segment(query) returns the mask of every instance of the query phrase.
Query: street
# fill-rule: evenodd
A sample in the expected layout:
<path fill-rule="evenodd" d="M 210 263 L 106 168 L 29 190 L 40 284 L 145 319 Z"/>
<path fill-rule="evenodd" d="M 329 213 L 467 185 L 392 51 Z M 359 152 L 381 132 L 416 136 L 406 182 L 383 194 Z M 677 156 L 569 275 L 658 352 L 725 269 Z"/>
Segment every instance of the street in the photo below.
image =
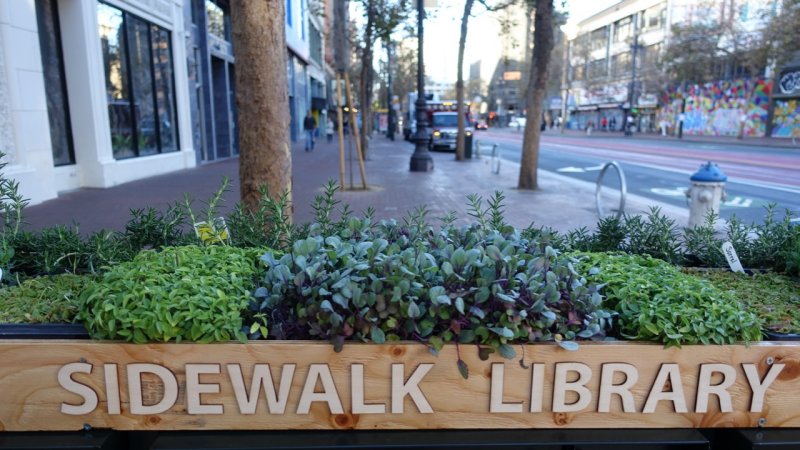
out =
<path fill-rule="evenodd" d="M 774 148 L 743 144 L 734 145 L 708 142 L 702 143 L 617 135 L 586 136 L 562 135 L 555 131 L 546 131 L 542 136 L 538 168 L 595 183 L 604 163 L 615 160 L 622 166 L 627 183 L 627 192 L 660 202 L 683 207 L 687 206 L 685 191 L 690 185 L 689 177 L 703 164 L 709 161 L 717 163 L 729 178 L 726 186 L 727 200 L 722 204 L 720 215 L 727 219 L 734 215 L 747 223 L 764 221 L 766 204 L 773 203 L 777 204 L 778 218 L 782 218 L 786 209 L 800 217 L 800 149 Z M 478 132 L 475 138 L 485 144 L 498 143 L 502 159 L 520 162 L 523 133 L 510 129 L 492 130 Z M 612 171 L 605 174 L 603 186 L 609 189 L 619 189 L 618 176 Z"/>

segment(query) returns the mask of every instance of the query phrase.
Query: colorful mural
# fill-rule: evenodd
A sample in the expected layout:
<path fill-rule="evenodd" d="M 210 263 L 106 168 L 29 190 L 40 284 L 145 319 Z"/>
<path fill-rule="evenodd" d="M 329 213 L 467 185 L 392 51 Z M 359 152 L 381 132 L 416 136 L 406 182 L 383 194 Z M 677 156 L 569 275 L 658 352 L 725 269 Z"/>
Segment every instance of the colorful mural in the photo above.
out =
<path fill-rule="evenodd" d="M 768 115 L 769 99 L 772 85 L 771 81 L 762 79 L 736 79 L 738 80 L 712 82 L 701 85 L 691 85 L 687 87 L 683 129 L 683 134 L 694 135 L 727 136 L 738 136 L 741 122 L 744 121 L 744 136 L 765 137 Z M 663 95 L 658 121 L 677 125 L 681 109 L 682 99 L 678 87 L 673 87 Z"/>
<path fill-rule="evenodd" d="M 800 99 L 776 99 L 775 104 L 772 135 L 773 137 L 792 138 L 800 137 Z"/>

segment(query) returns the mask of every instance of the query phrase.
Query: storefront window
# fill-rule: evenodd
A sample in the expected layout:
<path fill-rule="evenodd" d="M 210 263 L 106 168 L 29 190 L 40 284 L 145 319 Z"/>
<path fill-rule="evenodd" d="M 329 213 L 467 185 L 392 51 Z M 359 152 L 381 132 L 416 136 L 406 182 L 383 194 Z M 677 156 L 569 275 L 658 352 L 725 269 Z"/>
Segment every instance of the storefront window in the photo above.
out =
<path fill-rule="evenodd" d="M 209 33 L 223 40 L 228 41 L 230 32 L 229 17 L 225 9 L 216 2 L 212 0 L 206 0 L 206 7 L 208 24 L 207 25 Z"/>
<path fill-rule="evenodd" d="M 177 151 L 177 143 L 174 90 L 171 55 L 170 32 L 128 13 L 103 3 L 98 3 L 98 20 L 103 57 L 113 153 L 116 159 L 150 155 L 163 152 Z"/>
<path fill-rule="evenodd" d="M 55 166 L 74 164 L 75 160 L 65 76 L 57 6 L 56 0 L 37 0 L 36 7 L 42 63 L 47 104 L 53 160 Z"/>
<path fill-rule="evenodd" d="M 173 84 L 174 79 L 172 70 L 170 37 L 169 32 L 155 25 L 151 25 L 155 90 L 156 96 L 156 104 L 161 148 L 163 152 L 172 151 L 177 151 L 177 137 L 175 103 Z"/>

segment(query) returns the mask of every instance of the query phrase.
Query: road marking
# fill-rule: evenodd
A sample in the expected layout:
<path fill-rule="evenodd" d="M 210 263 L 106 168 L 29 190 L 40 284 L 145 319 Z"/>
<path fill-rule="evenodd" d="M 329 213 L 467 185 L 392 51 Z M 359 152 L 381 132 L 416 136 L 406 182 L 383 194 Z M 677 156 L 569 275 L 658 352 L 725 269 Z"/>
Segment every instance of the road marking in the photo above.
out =
<path fill-rule="evenodd" d="M 675 188 L 671 189 L 667 188 L 651 188 L 649 191 L 657 195 L 672 197 L 686 197 L 686 188 Z"/>
<path fill-rule="evenodd" d="M 557 169 L 557 172 L 568 173 L 583 173 L 586 171 L 582 168 L 576 167 L 571 166 L 569 167 L 565 167 Z"/>
<path fill-rule="evenodd" d="M 745 208 L 750 207 L 752 203 L 752 199 L 744 198 L 737 196 L 731 200 L 723 203 L 724 206 L 733 207 L 740 207 Z"/>
<path fill-rule="evenodd" d="M 757 180 L 738 179 L 734 181 L 729 179 L 729 183 L 734 183 L 742 185 L 777 190 L 784 192 L 800 194 L 800 190 L 796 187 L 788 185 Z M 695 172 L 664 166 L 634 161 L 624 161 L 626 164 L 649 168 L 669 172 L 686 175 L 687 179 Z M 546 143 L 547 146 L 560 147 L 570 149 L 572 154 L 585 155 L 585 147 L 567 144 Z"/>
<path fill-rule="evenodd" d="M 581 168 L 572 166 L 556 169 L 557 172 L 568 173 L 583 173 L 593 171 L 600 171 L 605 166 L 601 164 L 601 165 L 585 167 Z"/>
<path fill-rule="evenodd" d="M 603 169 L 604 165 L 605 164 L 599 164 L 601 165 L 586 167 L 583 169 L 586 171 L 599 171 Z"/>

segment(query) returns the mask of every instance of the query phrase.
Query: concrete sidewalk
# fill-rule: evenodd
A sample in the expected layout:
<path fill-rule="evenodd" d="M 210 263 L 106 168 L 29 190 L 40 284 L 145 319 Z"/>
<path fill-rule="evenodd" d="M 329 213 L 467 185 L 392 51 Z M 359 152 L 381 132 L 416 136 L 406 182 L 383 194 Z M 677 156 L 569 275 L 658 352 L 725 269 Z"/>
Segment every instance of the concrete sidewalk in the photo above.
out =
<path fill-rule="evenodd" d="M 432 223 L 452 211 L 462 223 L 471 222 L 466 196 L 475 193 L 488 200 L 499 189 L 505 196 L 505 216 L 508 223 L 521 228 L 533 224 L 566 231 L 582 227 L 593 228 L 597 221 L 594 184 L 574 180 L 554 173 L 539 170 L 539 190 L 523 191 L 515 189 L 520 165 L 503 160 L 498 175 L 491 172 L 488 157 L 475 158 L 464 162 L 456 162 L 453 153 L 432 152 L 434 171 L 429 173 L 409 172 L 409 164 L 414 145 L 399 139 L 392 142 L 377 133 L 371 141 L 366 167 L 368 190 L 362 190 L 357 161 L 346 158 L 347 173 L 345 180 L 346 189 L 336 194 L 337 199 L 346 204 L 359 216 L 371 206 L 377 219 L 392 218 L 401 219 L 407 212 L 426 206 Z M 238 159 L 233 159 L 203 165 L 196 168 L 141 180 L 106 189 L 84 189 L 62 194 L 59 198 L 25 209 L 24 216 L 27 229 L 38 229 L 59 224 L 68 225 L 77 224 L 83 234 L 104 229 L 122 231 L 131 216 L 129 211 L 150 206 L 160 210 L 183 199 L 185 194 L 194 199 L 193 208 L 197 215 L 221 184 L 223 177 L 231 178 L 231 186 L 224 196 L 223 213 L 230 210 L 238 201 Z M 339 159 L 337 142 L 327 144 L 320 139 L 314 152 L 305 152 L 300 144 L 293 146 L 293 197 L 296 223 L 304 223 L 313 219 L 312 201 L 316 195 L 320 195 L 327 180 L 339 181 Z M 629 194 L 625 210 L 628 214 L 646 211 L 652 202 Z M 688 210 L 657 204 L 681 226 L 687 222 Z M 607 210 L 615 208 L 620 198 L 615 192 L 604 206 Z M 347 157 L 354 148 L 350 145 L 345 147 Z M 609 172 L 606 179 L 611 180 L 616 174 Z M 351 167 L 354 189 L 350 189 Z"/>

